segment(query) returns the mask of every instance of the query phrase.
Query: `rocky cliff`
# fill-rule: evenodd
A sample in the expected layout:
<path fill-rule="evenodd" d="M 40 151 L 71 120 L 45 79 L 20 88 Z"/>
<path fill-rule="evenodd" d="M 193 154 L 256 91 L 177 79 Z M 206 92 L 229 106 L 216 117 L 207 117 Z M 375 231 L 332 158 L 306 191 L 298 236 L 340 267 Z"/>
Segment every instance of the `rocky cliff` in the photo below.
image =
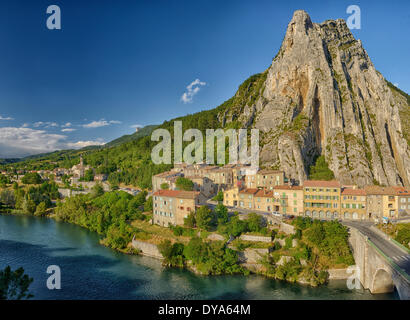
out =
<path fill-rule="evenodd" d="M 386 81 L 373 65 L 360 40 L 356 40 L 343 20 L 329 20 L 320 24 L 312 22 L 308 14 L 303 11 L 296 11 L 287 28 L 286 34 L 280 49 L 269 68 L 240 87 L 237 94 L 247 97 L 244 103 L 230 103 L 229 107 L 219 116 L 224 125 L 231 123 L 261 129 L 261 163 L 264 167 L 283 168 L 291 178 L 303 182 L 307 177 L 308 169 L 318 155 L 324 155 L 336 177 L 344 184 L 357 184 L 361 186 L 376 183 L 387 185 L 409 185 L 410 178 L 409 119 L 409 99 L 405 94 Z"/>

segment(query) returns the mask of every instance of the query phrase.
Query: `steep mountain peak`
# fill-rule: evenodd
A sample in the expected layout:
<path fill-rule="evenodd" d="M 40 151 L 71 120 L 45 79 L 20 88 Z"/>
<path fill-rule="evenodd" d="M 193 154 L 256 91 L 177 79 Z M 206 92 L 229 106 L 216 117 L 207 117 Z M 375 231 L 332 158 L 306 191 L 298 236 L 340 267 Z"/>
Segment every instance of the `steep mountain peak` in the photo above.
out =
<path fill-rule="evenodd" d="M 409 185 L 410 175 L 410 151 L 408 143 L 408 124 L 402 121 L 400 115 L 408 111 L 409 106 L 405 97 L 391 87 L 375 68 L 360 41 L 355 39 L 344 20 L 328 20 L 322 23 L 313 23 L 306 11 L 298 10 L 294 14 L 288 26 L 280 49 L 269 68 L 252 83 L 259 81 L 257 85 L 247 84 L 247 88 L 258 88 L 258 92 L 239 109 L 232 105 L 235 112 L 224 111 L 224 123 L 234 119 L 247 127 L 255 127 L 262 131 L 261 159 L 263 166 L 284 169 L 292 179 L 302 182 L 307 178 L 309 168 L 319 155 L 323 155 L 336 176 L 342 183 L 364 185 L 376 183 L 387 185 Z"/>
<path fill-rule="evenodd" d="M 306 33 L 309 29 L 313 27 L 313 24 L 307 12 L 303 10 L 296 10 L 294 13 L 292 18 L 288 26 L 288 32 L 290 31 L 289 30 L 297 32 L 302 32 Z"/>

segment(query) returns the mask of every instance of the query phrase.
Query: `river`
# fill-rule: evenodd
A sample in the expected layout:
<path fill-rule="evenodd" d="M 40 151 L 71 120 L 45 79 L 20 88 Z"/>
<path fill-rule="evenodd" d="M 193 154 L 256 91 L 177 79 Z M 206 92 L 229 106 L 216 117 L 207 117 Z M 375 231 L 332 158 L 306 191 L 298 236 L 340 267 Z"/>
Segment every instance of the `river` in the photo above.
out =
<path fill-rule="evenodd" d="M 36 299 L 398 299 L 397 292 L 390 294 L 373 295 L 367 290 L 349 290 L 346 286 L 346 281 L 331 281 L 328 285 L 315 288 L 265 278 L 261 276 L 198 276 L 186 270 L 163 268 L 158 260 L 146 257 L 125 255 L 100 245 L 98 235 L 78 226 L 56 221 L 52 219 L 21 216 L 0 215 L 0 268 L 10 265 L 14 269 L 22 266 L 34 280 L 30 288 Z M 61 270 L 61 290 L 49 290 L 46 286 L 47 277 L 51 276 L 45 272 L 50 265 L 58 265 Z"/>

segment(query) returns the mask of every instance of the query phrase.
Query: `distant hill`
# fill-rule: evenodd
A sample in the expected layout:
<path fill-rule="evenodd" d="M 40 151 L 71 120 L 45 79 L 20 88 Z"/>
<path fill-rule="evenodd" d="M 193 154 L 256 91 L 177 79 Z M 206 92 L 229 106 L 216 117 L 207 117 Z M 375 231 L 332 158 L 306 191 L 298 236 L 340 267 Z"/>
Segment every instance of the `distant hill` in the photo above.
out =
<path fill-rule="evenodd" d="M 148 125 L 144 127 L 139 129 L 138 131 L 134 133 L 129 135 L 125 135 L 110 142 L 104 145 L 104 147 L 113 147 L 119 145 L 123 143 L 129 142 L 133 140 L 136 140 L 142 137 L 150 135 L 158 126 L 159 125 Z"/>
<path fill-rule="evenodd" d="M 21 158 L 14 158 L 0 159 L 0 165 L 7 165 L 15 163 L 24 162 L 25 164 L 29 164 L 34 165 L 32 169 L 37 168 L 41 168 L 42 166 L 41 161 L 44 165 L 44 162 L 53 163 L 69 159 L 77 159 L 81 153 L 82 154 L 87 153 L 113 147 L 142 138 L 151 134 L 153 130 L 159 126 L 157 125 L 149 125 L 139 129 L 136 133 L 131 134 L 122 136 L 106 144 L 101 146 L 97 145 L 93 146 L 89 146 L 79 149 L 74 149 L 58 150 L 51 152 L 32 155 Z"/>

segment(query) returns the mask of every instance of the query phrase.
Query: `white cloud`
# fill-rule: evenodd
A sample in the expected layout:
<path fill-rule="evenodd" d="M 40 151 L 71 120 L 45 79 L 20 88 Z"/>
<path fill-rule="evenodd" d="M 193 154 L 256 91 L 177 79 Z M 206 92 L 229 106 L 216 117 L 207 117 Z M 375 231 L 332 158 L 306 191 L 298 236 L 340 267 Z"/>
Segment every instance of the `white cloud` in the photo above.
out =
<path fill-rule="evenodd" d="M 139 124 L 135 124 L 130 126 L 132 128 L 142 128 L 143 126 Z"/>
<path fill-rule="evenodd" d="M 394 83 L 393 85 L 398 88 L 399 86 L 399 84 L 398 83 Z"/>
<path fill-rule="evenodd" d="M 19 127 L 2 127 L 0 130 L 0 158 L 7 158 L 22 157 L 35 154 L 42 153 L 71 148 L 80 148 L 92 145 L 103 145 L 104 143 L 100 138 L 95 141 L 89 141 L 67 142 L 67 136 L 60 134 L 53 134 L 43 130 Z"/>
<path fill-rule="evenodd" d="M 70 148 L 75 148 L 75 149 L 79 148 L 83 148 L 89 146 L 100 146 L 105 144 L 106 143 L 100 140 L 95 140 L 97 141 L 80 141 L 73 143 L 67 143 L 67 146 Z"/>
<path fill-rule="evenodd" d="M 71 127 L 72 125 L 72 123 L 68 122 L 62 125 L 63 128 Z"/>
<path fill-rule="evenodd" d="M 33 154 L 53 151 L 64 147 L 64 141 L 66 136 L 58 134 L 50 134 L 43 130 L 37 130 L 28 128 L 4 127 L 0 129 L 0 158 L 13 157 L 20 157 Z"/>
<path fill-rule="evenodd" d="M 108 121 L 102 119 L 98 121 L 93 121 L 87 124 L 84 124 L 83 127 L 86 128 L 96 128 L 101 127 L 108 126 L 112 124 L 121 124 L 121 121 L 114 120 Z"/>
<path fill-rule="evenodd" d="M 15 120 L 13 118 L 9 117 L 4 117 L 0 115 L 0 120 Z"/>
<path fill-rule="evenodd" d="M 29 124 L 27 123 L 25 123 L 21 126 L 24 128 L 30 127 L 29 126 Z"/>
<path fill-rule="evenodd" d="M 72 128 L 65 128 L 60 131 L 62 132 L 72 132 L 77 130 L 73 128 Z"/>
<path fill-rule="evenodd" d="M 193 99 L 193 98 L 200 90 L 201 86 L 205 86 L 207 84 L 206 83 L 199 80 L 200 79 L 196 79 L 192 82 L 186 87 L 187 91 L 183 93 L 183 94 L 181 97 L 181 101 L 186 104 L 187 103 L 191 103 Z"/>
<path fill-rule="evenodd" d="M 43 127 L 47 128 L 52 127 L 58 127 L 58 124 L 55 122 L 46 122 L 38 121 L 33 124 L 33 127 L 37 128 L 39 127 Z"/>

